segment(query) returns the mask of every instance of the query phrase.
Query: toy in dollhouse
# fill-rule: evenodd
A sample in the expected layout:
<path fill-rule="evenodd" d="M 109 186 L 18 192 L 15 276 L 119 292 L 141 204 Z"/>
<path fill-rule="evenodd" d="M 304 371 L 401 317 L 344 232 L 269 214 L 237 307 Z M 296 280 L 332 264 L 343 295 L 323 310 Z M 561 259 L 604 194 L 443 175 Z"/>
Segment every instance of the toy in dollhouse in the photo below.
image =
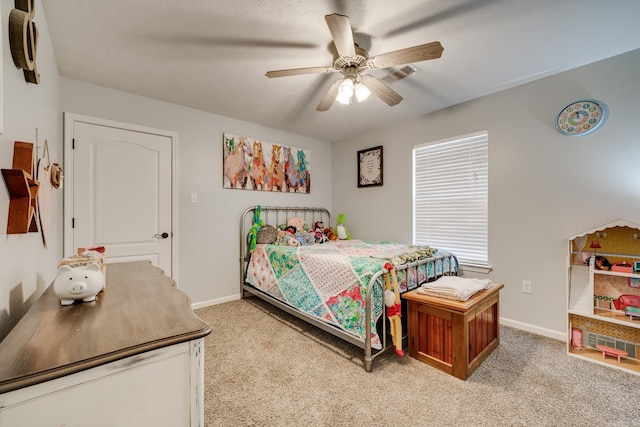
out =
<path fill-rule="evenodd" d="M 611 264 L 606 257 L 602 256 L 595 256 L 594 259 L 594 268 L 597 270 L 609 271 L 610 270 L 612 266 Z"/>
<path fill-rule="evenodd" d="M 638 319 L 640 319 L 640 307 L 629 306 L 625 308 L 625 315 L 629 316 L 630 320 L 633 321 L 634 317 Z"/>

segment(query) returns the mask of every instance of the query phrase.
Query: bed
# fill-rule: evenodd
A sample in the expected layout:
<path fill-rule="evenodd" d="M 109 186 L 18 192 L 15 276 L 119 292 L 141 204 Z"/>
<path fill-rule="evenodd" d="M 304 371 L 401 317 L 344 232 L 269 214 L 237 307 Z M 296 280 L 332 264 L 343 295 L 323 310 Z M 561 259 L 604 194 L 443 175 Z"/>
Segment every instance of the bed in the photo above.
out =
<path fill-rule="evenodd" d="M 377 242 L 365 240 L 339 240 L 296 246 L 256 243 L 255 232 L 261 228 L 271 226 L 279 230 L 292 218 L 300 218 L 312 227 L 318 221 L 328 225 L 332 224 L 330 212 L 325 208 L 252 206 L 243 212 L 240 223 L 240 263 L 241 277 L 240 292 L 242 297 L 253 295 L 364 350 L 363 362 L 366 371 L 371 372 L 374 359 L 392 345 L 384 312 L 383 295 L 384 277 L 389 271 L 383 266 L 390 261 L 396 270 L 401 293 L 413 290 L 425 282 L 434 280 L 444 275 L 457 275 L 458 263 L 454 255 L 424 246 L 413 246 L 392 242 Z"/>

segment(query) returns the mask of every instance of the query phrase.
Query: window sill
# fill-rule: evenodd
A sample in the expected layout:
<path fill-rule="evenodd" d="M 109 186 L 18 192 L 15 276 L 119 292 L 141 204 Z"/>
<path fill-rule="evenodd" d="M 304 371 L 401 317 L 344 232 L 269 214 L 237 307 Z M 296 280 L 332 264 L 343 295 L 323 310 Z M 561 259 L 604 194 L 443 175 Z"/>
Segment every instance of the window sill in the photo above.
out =
<path fill-rule="evenodd" d="M 461 263 L 460 266 L 463 272 L 471 272 L 476 273 L 487 274 L 491 272 L 493 267 L 489 266 L 467 265 Z"/>

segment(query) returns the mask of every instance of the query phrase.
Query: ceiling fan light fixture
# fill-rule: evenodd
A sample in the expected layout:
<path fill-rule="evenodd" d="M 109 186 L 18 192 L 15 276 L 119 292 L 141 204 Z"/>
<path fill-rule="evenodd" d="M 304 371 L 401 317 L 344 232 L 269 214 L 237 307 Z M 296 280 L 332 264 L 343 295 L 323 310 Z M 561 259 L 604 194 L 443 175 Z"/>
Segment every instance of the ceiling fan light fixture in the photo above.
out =
<path fill-rule="evenodd" d="M 351 104 L 352 97 L 354 92 L 354 84 L 353 79 L 346 77 L 348 78 L 344 78 L 338 90 L 338 94 L 335 100 L 343 104 Z"/>
<path fill-rule="evenodd" d="M 351 104 L 351 96 L 349 96 L 339 93 L 336 98 L 336 101 L 342 104 L 347 105 Z"/>
<path fill-rule="evenodd" d="M 369 89 L 360 82 L 358 82 L 355 86 L 355 92 L 356 98 L 358 102 L 362 102 L 366 100 L 370 95 L 371 93 Z"/>

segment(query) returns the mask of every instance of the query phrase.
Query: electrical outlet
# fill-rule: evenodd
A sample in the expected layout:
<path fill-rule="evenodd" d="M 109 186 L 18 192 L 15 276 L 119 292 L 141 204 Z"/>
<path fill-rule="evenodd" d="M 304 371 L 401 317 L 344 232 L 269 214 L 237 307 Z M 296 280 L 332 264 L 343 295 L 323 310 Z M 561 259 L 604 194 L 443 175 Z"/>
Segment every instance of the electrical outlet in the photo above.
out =
<path fill-rule="evenodd" d="M 197 203 L 198 201 L 198 194 L 196 193 L 191 193 L 190 196 L 190 202 L 193 203 Z"/>
<path fill-rule="evenodd" d="M 527 280 L 523 280 L 522 283 L 522 292 L 525 293 L 531 294 L 532 292 L 532 282 Z"/>

